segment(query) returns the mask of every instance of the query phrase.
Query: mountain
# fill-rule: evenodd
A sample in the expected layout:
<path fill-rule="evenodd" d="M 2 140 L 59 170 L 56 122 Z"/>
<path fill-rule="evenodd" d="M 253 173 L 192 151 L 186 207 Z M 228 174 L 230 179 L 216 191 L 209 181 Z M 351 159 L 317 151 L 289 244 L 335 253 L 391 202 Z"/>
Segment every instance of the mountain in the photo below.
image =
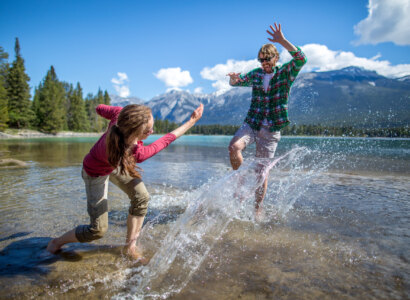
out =
<path fill-rule="evenodd" d="M 115 106 L 119 106 L 123 107 L 130 104 L 143 104 L 145 101 L 139 98 L 135 97 L 122 97 L 115 95 L 110 94 L 109 97 L 110 95 L 111 105 Z"/>
<path fill-rule="evenodd" d="M 410 82 L 410 75 L 406 76 L 399 78 L 397 79 L 400 81 L 406 82 Z"/>
<path fill-rule="evenodd" d="M 242 87 L 240 88 L 234 88 L 220 95 L 215 95 L 211 100 L 209 105 L 205 107 L 206 110 L 200 124 L 222 124 L 224 125 L 231 124 L 237 125 L 242 123 L 245 118 L 250 105 L 251 95 L 251 88 L 247 87 Z"/>
<path fill-rule="evenodd" d="M 347 125 L 370 127 L 389 127 L 404 126 L 410 124 L 410 81 L 387 78 L 374 72 L 355 67 L 349 67 L 340 70 L 324 72 L 303 73 L 299 75 L 292 88 L 289 104 L 289 115 L 292 121 L 298 124 L 304 124 Z"/>
<path fill-rule="evenodd" d="M 152 108 L 153 115 L 155 119 L 167 119 L 172 122 L 181 123 L 189 118 L 194 109 L 198 107 L 202 102 L 206 107 L 210 102 L 212 96 L 204 94 L 192 94 L 188 92 L 184 91 L 171 90 L 170 92 L 158 96 L 145 103 L 147 105 Z"/>
<path fill-rule="evenodd" d="M 293 84 L 289 100 L 289 118 L 293 124 L 318 124 L 331 126 L 386 127 L 408 126 L 410 122 L 410 76 L 394 79 L 384 77 L 375 72 L 356 67 L 348 67 L 340 70 L 321 72 L 301 73 Z M 251 88 L 238 87 L 230 90 L 221 95 L 213 94 L 192 94 L 188 92 L 176 90 L 157 96 L 144 104 L 151 107 L 154 117 L 180 123 L 188 119 L 193 110 L 202 102 L 205 106 L 204 115 L 198 124 L 233 124 L 238 125 L 242 123 L 250 106 Z"/>

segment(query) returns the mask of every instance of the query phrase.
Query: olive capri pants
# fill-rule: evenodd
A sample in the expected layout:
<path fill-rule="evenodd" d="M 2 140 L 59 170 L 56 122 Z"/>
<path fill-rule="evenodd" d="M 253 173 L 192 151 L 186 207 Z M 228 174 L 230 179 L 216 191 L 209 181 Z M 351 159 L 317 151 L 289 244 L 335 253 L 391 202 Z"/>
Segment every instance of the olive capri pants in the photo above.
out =
<path fill-rule="evenodd" d="M 91 177 L 82 169 L 82 177 L 85 183 L 85 186 L 87 198 L 87 210 L 90 217 L 90 224 L 76 227 L 75 234 L 79 242 L 89 242 L 103 237 L 108 228 L 108 205 L 107 201 L 108 187 L 109 180 L 117 186 L 128 195 L 130 202 L 129 214 L 136 216 L 145 216 L 147 212 L 149 198 L 149 194 L 142 180 L 128 175 L 121 175 L 118 168 L 109 175 L 96 177 Z"/>

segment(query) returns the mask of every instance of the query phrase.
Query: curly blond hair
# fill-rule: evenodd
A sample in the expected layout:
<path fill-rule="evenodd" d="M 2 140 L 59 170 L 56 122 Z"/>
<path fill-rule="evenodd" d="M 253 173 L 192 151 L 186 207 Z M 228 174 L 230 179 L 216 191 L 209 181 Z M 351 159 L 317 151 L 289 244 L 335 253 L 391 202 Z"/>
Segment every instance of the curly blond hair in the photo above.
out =
<path fill-rule="evenodd" d="M 266 57 L 277 57 L 277 60 L 279 60 L 279 53 L 276 47 L 272 44 L 264 44 L 260 49 L 258 53 L 258 59 L 261 54 L 265 56 Z"/>

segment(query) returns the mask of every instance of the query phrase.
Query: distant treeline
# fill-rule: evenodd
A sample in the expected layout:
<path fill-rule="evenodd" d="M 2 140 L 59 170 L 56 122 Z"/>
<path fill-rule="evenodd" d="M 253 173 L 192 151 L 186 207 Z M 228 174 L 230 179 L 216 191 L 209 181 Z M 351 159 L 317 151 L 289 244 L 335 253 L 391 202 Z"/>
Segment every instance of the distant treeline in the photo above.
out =
<path fill-rule="evenodd" d="M 95 110 L 96 106 L 102 103 L 106 104 L 110 104 L 110 99 L 107 91 L 103 92 L 99 90 L 96 95 L 89 94 L 83 99 L 82 89 L 79 82 L 75 87 L 71 84 L 64 82 L 58 80 L 54 67 L 52 65 L 41 83 L 35 89 L 33 97 L 33 101 L 31 101 L 30 88 L 28 83 L 30 79 L 25 70 L 24 61 L 20 53 L 20 47 L 18 38 L 16 38 L 15 45 L 15 59 L 11 65 L 7 61 L 8 55 L 0 46 L 0 131 L 4 131 L 7 127 L 21 129 L 26 128 L 39 130 L 45 132 L 54 133 L 65 130 L 81 132 L 101 132 L 106 128 L 108 121 L 98 116 Z"/>
<path fill-rule="evenodd" d="M 318 125 L 291 125 L 281 129 L 281 134 L 287 136 L 336 136 L 359 137 L 410 137 L 410 127 L 394 128 L 379 128 L 375 129 L 363 128 L 356 128 L 347 126 L 337 127 L 333 127 Z M 188 131 L 188 134 L 217 135 L 233 135 L 239 127 L 234 125 L 196 125 Z M 172 131 L 180 125 L 166 120 L 155 120 L 154 127 L 154 131 L 157 133 L 166 133 Z"/>
<path fill-rule="evenodd" d="M 188 134 L 211 135 L 233 135 L 239 127 L 234 125 L 220 125 L 217 124 L 213 125 L 196 125 L 190 129 L 187 133 Z M 165 120 L 156 119 L 154 123 L 154 132 L 160 134 L 167 133 L 177 128 L 181 124 L 179 124 Z"/>
<path fill-rule="evenodd" d="M 350 126 L 343 126 L 337 127 L 317 125 L 290 125 L 281 130 L 282 135 L 297 136 L 336 136 L 359 137 L 410 137 L 410 127 L 390 128 L 357 128 Z"/>

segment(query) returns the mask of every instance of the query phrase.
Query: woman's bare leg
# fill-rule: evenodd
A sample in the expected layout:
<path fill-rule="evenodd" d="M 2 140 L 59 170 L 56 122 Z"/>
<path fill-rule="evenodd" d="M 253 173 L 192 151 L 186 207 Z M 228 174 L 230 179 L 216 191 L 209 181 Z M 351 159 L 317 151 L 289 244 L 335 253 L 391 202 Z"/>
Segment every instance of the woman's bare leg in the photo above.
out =
<path fill-rule="evenodd" d="M 140 234 L 141 230 L 144 220 L 145 216 L 134 216 L 129 214 L 127 220 L 127 227 L 126 244 L 125 248 L 126 252 L 131 258 L 136 259 L 142 260 L 143 256 L 141 252 L 137 250 L 136 242 Z"/>
<path fill-rule="evenodd" d="M 49 243 L 47 247 L 47 251 L 48 251 L 53 254 L 54 254 L 64 245 L 68 243 L 70 243 L 79 242 L 75 234 L 75 228 L 67 232 L 61 236 L 57 238 L 52 239 Z"/>

